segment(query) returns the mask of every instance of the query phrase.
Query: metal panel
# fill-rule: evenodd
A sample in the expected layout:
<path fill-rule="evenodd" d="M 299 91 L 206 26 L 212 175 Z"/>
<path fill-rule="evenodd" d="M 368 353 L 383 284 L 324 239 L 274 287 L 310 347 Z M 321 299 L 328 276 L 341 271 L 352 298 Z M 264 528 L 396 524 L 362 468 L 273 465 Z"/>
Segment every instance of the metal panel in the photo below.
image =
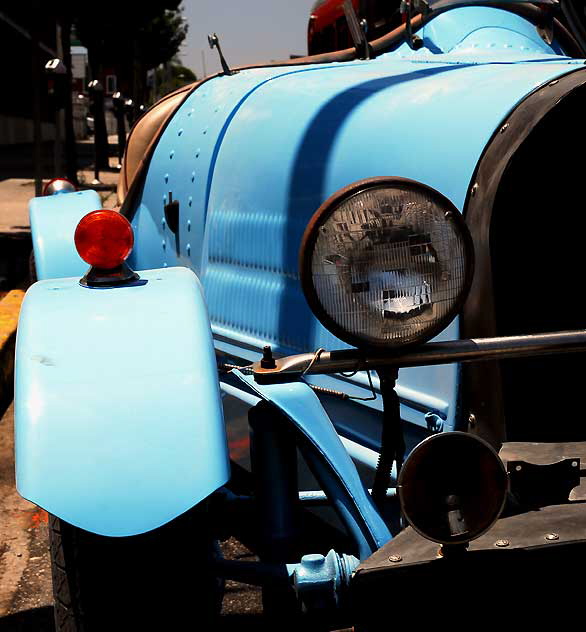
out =
<path fill-rule="evenodd" d="M 388 617 L 391 595 L 395 606 L 393 613 L 396 623 L 408 626 L 413 620 L 413 608 L 400 607 L 411 603 L 415 594 L 419 597 L 423 586 L 457 590 L 457 617 L 469 623 L 480 619 L 496 629 L 543 629 L 543 621 L 555 618 L 556 626 L 570 628 L 578 623 L 581 616 L 576 606 L 583 597 L 583 587 L 578 578 L 586 555 L 586 514 L 581 503 L 545 507 L 541 510 L 502 518 L 484 535 L 470 543 L 469 550 L 440 555 L 438 544 L 426 540 L 409 527 L 358 567 L 352 579 L 351 590 L 354 611 L 352 621 L 365 630 L 380 630 L 380 621 Z M 445 612 L 431 606 L 417 610 L 417 621 L 432 628 Z"/>
<path fill-rule="evenodd" d="M 297 274 L 297 258 L 301 236 L 313 212 L 335 191 L 363 177 L 400 176 L 420 181 L 440 191 L 462 210 L 477 162 L 491 136 L 510 111 L 533 89 L 573 70 L 584 62 L 556 55 L 557 48 L 541 42 L 533 25 L 512 13 L 490 8 L 455 9 L 434 19 L 425 29 L 432 49 L 413 52 L 405 45 L 374 60 L 299 67 L 248 70 L 207 82 L 189 98 L 165 132 L 152 163 L 137 221 L 139 232 L 145 215 L 149 228 L 136 251 L 136 266 L 184 264 L 201 271 L 217 346 L 251 362 L 268 342 L 278 354 L 345 347 L 315 320 L 302 295 Z M 456 412 L 458 369 L 456 365 L 401 370 L 398 389 L 404 391 L 403 418 L 426 429 L 425 404 L 434 400 L 445 414 L 445 429 L 457 428 Z M 174 198 L 182 200 L 179 238 L 172 237 L 162 223 L 163 205 L 171 185 Z M 327 386 L 365 394 L 366 379 L 358 374 L 353 384 L 330 377 Z M 436 339 L 445 340 L 459 337 L 457 320 Z M 380 399 L 363 405 L 380 410 Z"/>
<path fill-rule="evenodd" d="M 506 11 L 476 7 L 468 7 L 451 10 L 436 17 L 425 25 L 419 34 L 423 39 L 425 47 L 435 52 L 449 52 L 453 50 L 460 52 L 468 51 L 478 56 L 488 49 L 492 53 L 506 48 L 507 53 L 529 53 L 562 54 L 558 46 L 554 41 L 551 46 L 542 39 L 534 25 L 522 17 Z"/>
<path fill-rule="evenodd" d="M 131 255 L 130 261 L 135 269 L 181 265 L 192 268 L 199 274 L 208 198 L 216 157 L 229 124 L 240 103 L 263 82 L 287 72 L 280 68 L 268 68 L 231 76 L 221 76 L 206 82 L 189 97 L 169 123 L 153 154 L 138 211 L 133 217 L 132 224 L 139 239 L 139 245 Z M 179 203 L 179 230 L 175 235 L 166 224 L 164 209 L 170 192 Z"/>
<path fill-rule="evenodd" d="M 89 289 L 80 286 L 77 278 L 38 282 L 29 289 L 22 308 L 17 338 L 15 413 L 17 487 L 21 495 L 70 523 L 101 535 L 122 536 L 137 534 L 158 527 L 195 505 L 228 480 L 229 467 L 214 353 L 201 287 L 194 273 L 183 268 L 141 272 L 142 283 L 107 289 Z"/>
<path fill-rule="evenodd" d="M 580 541 L 585 544 L 586 514 L 581 503 L 546 506 L 542 510 L 501 517 L 490 530 L 477 539 L 469 543 L 468 555 L 472 558 L 481 551 L 505 558 L 513 550 L 553 547 Z M 418 564 L 446 565 L 446 558 L 442 559 L 438 554 L 438 545 L 415 532 L 411 527 L 407 527 L 390 542 L 370 557 L 357 571 L 357 575 L 367 575 L 386 568 L 390 574 L 402 568 Z M 401 559 L 397 561 L 388 560 L 391 555 L 398 555 Z M 547 538 L 550 533 L 559 536 Z"/>
<path fill-rule="evenodd" d="M 342 348 L 346 346 L 325 331 L 310 312 L 300 290 L 297 274 L 297 256 L 302 232 L 316 208 L 333 192 L 362 177 L 392 175 L 416 179 L 436 188 L 462 209 L 472 173 L 484 146 L 509 109 L 531 89 L 574 67 L 563 64 L 479 64 L 442 59 L 435 63 L 433 56 L 399 60 L 390 55 L 383 59 L 329 67 L 327 72 L 316 71 L 275 80 L 258 89 L 241 107 L 222 143 L 215 169 L 210 198 L 206 234 L 208 258 L 203 263 L 203 280 L 214 332 L 242 346 L 242 356 L 253 359 L 245 347 L 271 343 L 276 352 L 286 354 L 320 348 Z M 402 370 L 398 387 L 446 403 L 446 428 L 455 428 L 457 366 Z M 412 421 L 426 427 L 425 412 L 411 410 L 406 413 Z M 457 321 L 438 340 L 459 337 Z M 368 405 L 380 408 L 380 401 Z"/>

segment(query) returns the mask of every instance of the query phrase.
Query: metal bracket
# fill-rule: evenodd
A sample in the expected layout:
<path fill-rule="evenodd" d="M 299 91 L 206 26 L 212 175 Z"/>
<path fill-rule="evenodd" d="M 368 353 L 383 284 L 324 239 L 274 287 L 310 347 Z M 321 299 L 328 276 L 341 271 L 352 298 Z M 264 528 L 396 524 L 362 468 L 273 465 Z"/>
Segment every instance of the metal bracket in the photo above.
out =
<path fill-rule="evenodd" d="M 247 562 L 232 560 L 216 559 L 215 564 L 215 572 L 220 577 L 254 585 L 282 589 L 293 586 L 299 605 L 306 614 L 310 615 L 313 621 L 331 621 L 347 603 L 347 595 L 352 574 L 359 564 L 359 560 L 351 555 L 337 553 L 334 549 L 325 554 L 308 554 L 303 556 L 300 562 L 288 564 L 278 563 Z"/>
<path fill-rule="evenodd" d="M 223 55 L 221 48 L 219 39 L 216 33 L 208 35 L 208 42 L 211 49 L 217 48 L 220 60 L 224 74 L 229 75 L 234 74 L 227 63 Z"/>
<path fill-rule="evenodd" d="M 507 461 L 506 467 L 509 476 L 511 492 L 521 505 L 527 507 L 540 507 L 567 503 L 571 490 L 580 485 L 580 458 L 567 458 L 551 464 L 536 464 L 518 460 Z"/>
<path fill-rule="evenodd" d="M 554 27 L 555 15 L 553 7 L 544 7 L 543 10 L 544 18 L 536 28 L 539 35 L 547 45 L 552 45 L 554 38 Z"/>
<path fill-rule="evenodd" d="M 359 20 L 351 0 L 344 0 L 342 5 L 350 33 L 359 58 L 364 59 L 370 59 L 370 49 L 366 33 L 367 28 L 367 24 L 365 20 Z"/>
<path fill-rule="evenodd" d="M 179 225 L 179 200 L 173 200 L 172 192 L 169 190 L 168 197 L 168 203 L 164 205 L 164 210 L 166 223 L 170 230 L 175 234 L 177 233 Z"/>
<path fill-rule="evenodd" d="M 422 38 L 412 33 L 412 17 L 415 12 L 419 12 L 427 14 L 429 12 L 429 8 L 425 0 L 402 0 L 400 8 L 400 12 L 405 16 L 405 24 L 406 42 L 412 50 L 420 50 L 423 46 L 423 42 Z"/>
<path fill-rule="evenodd" d="M 434 434 L 437 434 L 443 431 L 444 425 L 444 421 L 437 413 L 431 412 L 427 412 L 424 417 L 426 422 L 428 431 Z"/>
<path fill-rule="evenodd" d="M 325 556 L 320 554 L 311 554 L 303 556 L 300 563 L 287 566 L 291 575 L 294 588 L 303 610 L 308 613 L 319 613 L 327 620 L 327 615 L 333 615 L 342 604 L 353 572 L 359 564 L 359 560 L 351 555 L 339 554 L 331 549 Z"/>

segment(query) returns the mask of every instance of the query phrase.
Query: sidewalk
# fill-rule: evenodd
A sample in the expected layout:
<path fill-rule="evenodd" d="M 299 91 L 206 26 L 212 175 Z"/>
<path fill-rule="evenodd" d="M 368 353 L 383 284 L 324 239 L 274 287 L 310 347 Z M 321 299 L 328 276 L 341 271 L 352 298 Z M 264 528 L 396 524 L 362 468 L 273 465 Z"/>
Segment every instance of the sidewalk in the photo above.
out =
<path fill-rule="evenodd" d="M 16 234 L 30 231 L 30 224 L 28 216 L 28 202 L 35 194 L 34 180 L 30 178 L 15 178 L 0 180 L 0 234 L 16 235 Z M 103 208 L 113 208 L 117 203 L 115 191 L 99 191 L 102 200 Z M 101 182 L 115 189 L 118 179 L 118 173 L 112 172 L 100 172 L 100 178 Z M 94 176 L 92 168 L 78 171 L 78 177 L 81 185 L 90 186 Z M 110 157 L 110 163 L 113 167 L 116 163 L 116 159 Z"/>

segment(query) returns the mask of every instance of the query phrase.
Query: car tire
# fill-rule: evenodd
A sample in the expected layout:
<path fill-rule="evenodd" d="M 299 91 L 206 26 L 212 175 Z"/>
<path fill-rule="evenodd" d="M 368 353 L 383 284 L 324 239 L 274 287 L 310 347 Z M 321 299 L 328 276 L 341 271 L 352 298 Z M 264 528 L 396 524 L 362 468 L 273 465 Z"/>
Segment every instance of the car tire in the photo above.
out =
<path fill-rule="evenodd" d="M 97 535 L 76 527 L 50 514 L 49 528 L 56 632 L 76 632 L 148 630 L 178 630 L 192 627 L 200 629 L 214 629 L 213 622 L 219 615 L 223 593 L 223 582 L 214 577 L 213 564 L 218 548 L 207 528 L 205 507 L 198 506 L 166 525 L 145 534 L 128 537 L 109 537 Z"/>

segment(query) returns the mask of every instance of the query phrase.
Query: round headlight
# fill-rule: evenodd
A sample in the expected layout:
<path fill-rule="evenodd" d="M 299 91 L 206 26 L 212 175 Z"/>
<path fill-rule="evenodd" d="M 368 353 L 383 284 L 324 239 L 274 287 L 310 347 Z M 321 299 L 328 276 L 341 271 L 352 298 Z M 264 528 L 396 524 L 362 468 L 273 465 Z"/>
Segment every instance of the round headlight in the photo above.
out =
<path fill-rule="evenodd" d="M 493 448 L 479 437 L 461 432 L 448 432 L 432 435 L 414 448 L 402 468 L 398 480 L 398 492 L 404 517 L 417 532 L 430 540 L 444 544 L 455 544 L 468 542 L 475 539 L 487 531 L 498 519 L 504 507 L 508 486 L 507 474 L 503 463 Z"/>
<path fill-rule="evenodd" d="M 396 348 L 428 340 L 445 328 L 461 308 L 468 292 L 472 276 L 473 254 L 471 238 L 461 215 L 451 202 L 437 191 L 414 181 L 397 178 L 377 178 L 356 183 L 331 196 L 315 213 L 304 234 L 300 253 L 301 283 L 309 304 L 324 326 L 345 342 L 357 346 Z"/>

